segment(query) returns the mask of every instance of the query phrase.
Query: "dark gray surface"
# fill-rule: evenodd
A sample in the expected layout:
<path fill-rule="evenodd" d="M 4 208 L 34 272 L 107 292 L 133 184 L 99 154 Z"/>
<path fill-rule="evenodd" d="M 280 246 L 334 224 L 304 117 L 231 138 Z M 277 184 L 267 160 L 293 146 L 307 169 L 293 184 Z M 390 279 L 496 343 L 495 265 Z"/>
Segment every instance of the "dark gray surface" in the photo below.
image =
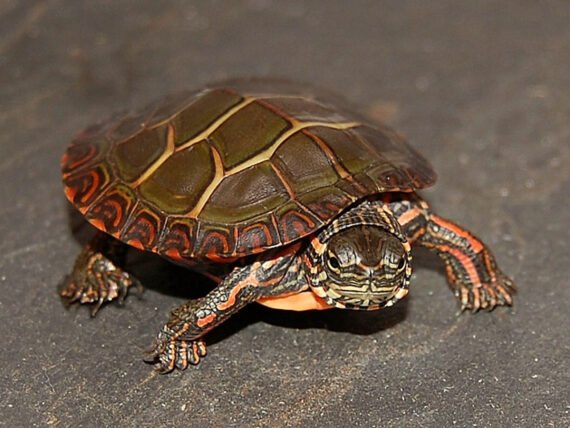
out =
<path fill-rule="evenodd" d="M 266 0 L 198 2 L 115 1 L 83 2 L 72 0 L 26 2 L 0 1 L 0 286 L 1 366 L 0 425 L 11 426 L 462 426 L 569 426 L 569 372 L 568 307 L 570 195 L 570 4 L 566 1 L 335 1 L 311 2 Z M 200 367 L 158 377 L 141 360 L 141 351 L 149 344 L 171 308 L 187 296 L 195 277 L 152 257 L 134 256 L 133 268 L 150 288 L 140 301 L 132 297 L 124 308 L 107 307 L 93 320 L 85 309 L 64 311 L 55 291 L 90 231 L 68 208 L 61 191 L 58 160 L 72 133 L 117 109 L 135 106 L 182 87 L 196 87 L 213 79 L 247 75 L 276 75 L 318 84 L 341 93 L 372 114 L 399 128 L 431 160 L 441 176 L 437 187 L 424 193 L 439 212 L 471 228 L 492 247 L 505 271 L 513 275 L 520 289 L 514 309 L 458 317 L 440 265 L 431 256 L 419 255 L 410 299 L 393 310 L 368 315 L 342 312 L 291 314 L 251 307 L 210 337 L 210 353 Z"/>

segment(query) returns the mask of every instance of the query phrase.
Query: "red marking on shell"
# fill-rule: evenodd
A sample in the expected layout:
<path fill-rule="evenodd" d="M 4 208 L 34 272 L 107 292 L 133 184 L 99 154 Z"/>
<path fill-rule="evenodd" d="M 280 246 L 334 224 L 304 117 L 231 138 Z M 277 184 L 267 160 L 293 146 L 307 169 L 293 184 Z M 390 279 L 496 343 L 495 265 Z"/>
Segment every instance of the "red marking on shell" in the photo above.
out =
<path fill-rule="evenodd" d="M 269 248 L 279 243 L 278 239 L 277 232 L 274 228 L 273 224 L 268 224 L 264 222 L 259 222 L 243 227 L 239 234 L 239 245 L 237 251 L 238 254 L 245 254 L 249 253 L 253 250 L 258 249 L 261 251 L 264 249 Z"/>
<path fill-rule="evenodd" d="M 95 171 L 90 171 L 88 174 L 92 177 L 93 181 L 90 187 L 84 194 L 80 199 L 80 203 L 84 204 L 88 202 L 97 190 L 100 184 L 100 175 Z"/>
<path fill-rule="evenodd" d="M 350 204 L 351 200 L 344 195 L 336 195 L 332 194 L 322 197 L 315 201 L 310 201 L 304 202 L 306 207 L 318 216 L 322 221 L 327 222 L 337 215 L 343 208 Z"/>
<path fill-rule="evenodd" d="M 76 188 L 66 186 L 64 189 L 64 192 L 66 196 L 69 201 L 74 201 L 77 190 Z"/>
<path fill-rule="evenodd" d="M 87 213 L 86 216 L 90 222 L 94 224 L 94 220 L 98 220 L 104 224 L 104 227 L 100 229 L 109 233 L 114 236 L 118 236 L 125 220 L 133 205 L 133 199 L 129 195 L 122 193 L 118 188 L 117 190 L 110 192 L 99 199 L 90 209 Z"/>
<path fill-rule="evenodd" d="M 104 222 L 98 219 L 93 219 L 89 222 L 98 229 L 101 230 L 105 230 L 105 226 Z"/>
<path fill-rule="evenodd" d="M 88 205 L 94 201 L 99 193 L 106 188 L 109 183 L 110 182 L 102 166 L 99 166 L 94 168 L 71 175 L 66 176 L 64 180 L 65 189 L 65 193 L 69 200 L 79 207 Z"/>
<path fill-rule="evenodd" d="M 203 257 L 216 262 L 223 262 L 234 254 L 235 248 L 235 242 L 233 239 L 233 230 L 223 229 L 209 229 L 207 224 L 206 226 L 200 228 L 197 241 L 198 249 L 195 253 L 198 257 Z"/>
<path fill-rule="evenodd" d="M 145 249 L 145 245 L 138 239 L 131 239 L 126 241 L 129 245 L 136 248 L 140 250 L 144 250 Z"/>
<path fill-rule="evenodd" d="M 195 235 L 195 227 L 193 223 L 185 221 L 170 220 L 166 225 L 167 231 L 164 233 L 158 246 L 157 252 L 165 255 L 176 260 L 190 259 L 193 248 L 193 239 Z"/>
<path fill-rule="evenodd" d="M 208 258 L 215 257 L 219 254 L 230 254 L 230 244 L 228 241 L 229 235 L 217 230 L 210 230 L 205 233 L 201 238 L 200 253 L 206 255 Z"/>
<path fill-rule="evenodd" d="M 144 249 L 153 249 L 156 239 L 157 232 L 160 228 L 160 220 L 158 216 L 152 213 L 145 208 L 139 210 L 135 215 L 131 216 L 132 219 L 128 226 L 124 227 L 125 231 L 120 238 L 130 243 L 132 241 L 137 242 Z"/>
<path fill-rule="evenodd" d="M 64 172 L 69 172 L 77 169 L 86 164 L 96 156 L 98 152 L 96 146 L 93 144 L 72 144 L 67 150 L 63 156 L 61 160 L 62 169 Z"/>
<path fill-rule="evenodd" d="M 112 205 L 116 212 L 116 215 L 112 223 L 114 227 L 115 228 L 119 228 L 118 227 L 121 223 L 122 219 L 124 218 L 123 207 L 119 202 L 115 200 L 109 199 L 107 203 Z"/>
<path fill-rule="evenodd" d="M 172 259 L 178 260 L 182 258 L 178 249 L 171 247 L 173 248 L 169 248 L 164 251 L 163 254 Z"/>
<path fill-rule="evenodd" d="M 316 227 L 315 221 L 308 215 L 296 210 L 294 211 L 289 211 L 283 214 L 280 219 L 280 234 L 284 242 L 290 242 L 302 236 L 304 236 L 312 232 Z"/>

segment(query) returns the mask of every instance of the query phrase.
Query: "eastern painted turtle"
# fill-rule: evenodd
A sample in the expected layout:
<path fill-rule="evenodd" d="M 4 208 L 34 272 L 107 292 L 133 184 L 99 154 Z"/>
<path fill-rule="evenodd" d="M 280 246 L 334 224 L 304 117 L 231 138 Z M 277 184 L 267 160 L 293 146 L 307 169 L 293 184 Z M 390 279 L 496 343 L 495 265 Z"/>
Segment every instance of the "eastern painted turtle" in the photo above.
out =
<path fill-rule="evenodd" d="M 489 249 L 475 236 L 458 225 L 436 215 L 415 191 L 434 184 L 436 176 L 430 164 L 394 131 L 341 108 L 310 88 L 269 80 L 240 80 L 170 96 L 136 113 L 121 115 L 86 129 L 76 137 L 61 160 L 66 198 L 101 232 L 82 252 L 60 294 L 67 300 L 94 304 L 94 314 L 103 303 L 124 297 L 137 280 L 125 270 L 121 255 L 126 245 L 154 252 L 175 262 L 201 271 L 219 283 L 208 295 L 175 308 L 146 357 L 163 373 L 197 364 L 207 351 L 202 336 L 249 303 L 257 302 L 273 308 L 295 310 L 338 308 L 374 310 L 395 304 L 407 294 L 411 273 L 411 243 L 433 249 L 445 262 L 447 279 L 462 309 L 477 310 L 512 304 L 513 282 L 499 270 Z"/>

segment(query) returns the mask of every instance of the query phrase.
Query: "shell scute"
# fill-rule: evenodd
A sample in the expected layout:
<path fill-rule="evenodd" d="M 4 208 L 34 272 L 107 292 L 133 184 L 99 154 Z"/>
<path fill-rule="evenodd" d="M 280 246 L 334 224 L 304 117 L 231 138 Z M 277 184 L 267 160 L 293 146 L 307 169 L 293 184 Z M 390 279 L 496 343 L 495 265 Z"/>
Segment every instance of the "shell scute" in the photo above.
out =
<path fill-rule="evenodd" d="M 166 126 L 160 126 L 155 128 L 145 129 L 132 137 L 132 138 L 121 141 L 115 144 L 110 152 L 109 159 L 116 167 L 118 176 L 125 182 L 130 182 L 137 179 L 141 175 L 159 158 L 166 148 L 168 131 Z"/>
<path fill-rule="evenodd" d="M 191 260 L 194 250 L 194 241 L 192 238 L 196 236 L 197 225 L 195 220 L 190 218 L 172 217 L 167 219 L 162 233 L 157 244 L 157 252 L 178 261 Z"/>
<path fill-rule="evenodd" d="M 153 204 L 166 213 L 175 214 L 184 214 L 191 210 L 199 198 L 201 193 L 205 190 L 216 174 L 216 169 L 210 146 L 203 141 L 182 151 L 170 155 L 160 167 L 147 179 L 141 183 L 138 189 L 142 198 Z"/>
<path fill-rule="evenodd" d="M 305 236 L 309 234 L 313 231 L 321 227 L 324 223 L 319 217 L 304 207 L 297 203 L 290 202 L 283 207 L 276 211 L 275 215 L 278 221 L 279 234 L 282 242 L 291 242 L 295 240 L 300 236 Z"/>
<path fill-rule="evenodd" d="M 272 215 L 268 216 L 262 217 L 240 226 L 237 231 L 238 241 L 236 248 L 236 255 L 239 256 L 250 254 L 252 248 L 258 249 L 260 251 L 265 248 L 273 248 L 281 244 L 281 239 L 279 235 L 279 232 L 275 224 L 275 220 Z"/>
<path fill-rule="evenodd" d="M 316 231 L 356 200 L 379 192 L 410 191 L 431 185 L 436 177 L 429 163 L 398 134 L 385 126 L 373 126 L 359 115 L 338 107 L 326 97 L 309 88 L 270 80 L 242 80 L 211 86 L 201 92 L 185 91 L 166 98 L 132 115 L 121 114 L 87 129 L 76 136 L 61 161 L 66 196 L 98 228 L 134 246 L 159 253 L 178 261 L 207 260 L 222 261 L 259 252 L 295 241 Z"/>
<path fill-rule="evenodd" d="M 298 132 L 291 137 L 287 142 L 279 147 L 271 159 L 275 166 L 281 171 L 288 185 L 297 196 L 311 191 L 318 188 L 328 187 L 336 183 L 340 178 L 333 166 L 334 162 L 317 144 L 306 132 Z M 303 153 L 303 161 L 299 162 L 299 153 Z"/>
<path fill-rule="evenodd" d="M 212 134 L 209 139 L 220 153 L 225 168 L 230 169 L 243 162 L 252 158 L 264 150 L 270 147 L 280 134 L 290 127 L 290 123 L 280 116 L 259 103 L 253 102 L 244 107 L 229 118 L 216 130 Z"/>
<path fill-rule="evenodd" d="M 233 226 L 225 227 L 205 223 L 201 223 L 197 234 L 196 241 L 195 252 L 199 255 L 215 261 L 222 261 L 222 257 L 230 257 L 235 254 L 236 240 L 236 233 Z"/>
<path fill-rule="evenodd" d="M 128 186 L 122 185 L 118 185 L 110 188 L 99 197 L 90 207 L 85 216 L 90 221 L 97 227 L 118 238 L 119 238 L 123 228 L 132 210 L 136 203 L 136 197 L 134 193 Z"/>
<path fill-rule="evenodd" d="M 211 222 L 217 222 L 222 224 L 239 223 L 266 213 L 268 206 L 278 206 L 288 202 L 290 198 L 284 184 L 277 175 L 269 162 L 264 162 L 255 167 L 251 167 L 224 179 L 213 193 L 204 209 L 200 215 L 201 219 Z"/>
<path fill-rule="evenodd" d="M 106 190 L 111 183 L 110 175 L 108 169 L 105 165 L 98 165 L 93 167 L 79 170 L 78 172 L 64 177 L 65 193 L 69 200 L 76 205 L 81 212 L 85 212 L 85 209 L 96 200 L 99 195 Z"/>
<path fill-rule="evenodd" d="M 181 111 L 171 122 L 175 129 L 175 138 L 174 143 L 176 147 L 184 144 L 197 135 L 205 130 L 221 116 L 244 99 L 240 96 L 227 90 L 214 90 L 216 91 L 207 92 L 201 97 L 199 97 L 186 108 Z"/>
<path fill-rule="evenodd" d="M 121 240 L 139 249 L 151 248 L 155 248 L 162 228 L 163 221 L 160 214 L 144 204 L 139 203 L 130 216 L 127 224 L 122 227 L 122 232 L 120 236 Z"/>

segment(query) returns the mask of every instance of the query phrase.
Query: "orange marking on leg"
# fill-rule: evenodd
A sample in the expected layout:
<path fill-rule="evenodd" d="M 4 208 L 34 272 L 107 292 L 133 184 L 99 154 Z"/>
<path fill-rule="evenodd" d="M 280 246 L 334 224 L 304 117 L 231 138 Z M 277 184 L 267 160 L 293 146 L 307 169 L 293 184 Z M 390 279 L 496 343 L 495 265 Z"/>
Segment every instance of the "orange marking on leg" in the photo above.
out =
<path fill-rule="evenodd" d="M 235 304 L 236 298 L 238 293 L 252 282 L 249 275 L 245 280 L 241 282 L 237 285 L 231 291 L 226 302 L 221 303 L 217 306 L 219 310 L 223 310 L 227 309 L 231 307 Z"/>
<path fill-rule="evenodd" d="M 176 361 L 176 346 L 174 341 L 169 342 L 169 348 L 170 354 L 169 359 L 168 370 L 171 371 L 174 369 Z"/>
<path fill-rule="evenodd" d="M 172 337 L 172 340 L 176 340 L 177 339 L 181 336 L 188 331 L 189 327 L 190 327 L 188 323 L 184 323 L 181 329 L 177 331 L 176 332 Z"/>
<path fill-rule="evenodd" d="M 201 328 L 209 324 L 215 320 L 217 316 L 215 315 L 217 314 L 212 313 L 205 317 L 200 319 L 196 322 L 197 326 Z"/>
<path fill-rule="evenodd" d="M 407 211 L 399 217 L 397 219 L 398 223 L 403 226 L 419 216 L 420 215 L 422 215 L 422 211 L 418 208 L 414 208 L 412 209 Z"/>
<path fill-rule="evenodd" d="M 469 242 L 475 253 L 480 253 L 484 248 L 483 244 L 475 237 L 471 233 L 457 225 L 440 217 L 433 215 L 431 219 L 432 221 L 441 227 L 451 230 L 455 234 L 464 238 Z"/>

